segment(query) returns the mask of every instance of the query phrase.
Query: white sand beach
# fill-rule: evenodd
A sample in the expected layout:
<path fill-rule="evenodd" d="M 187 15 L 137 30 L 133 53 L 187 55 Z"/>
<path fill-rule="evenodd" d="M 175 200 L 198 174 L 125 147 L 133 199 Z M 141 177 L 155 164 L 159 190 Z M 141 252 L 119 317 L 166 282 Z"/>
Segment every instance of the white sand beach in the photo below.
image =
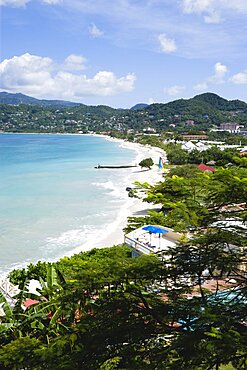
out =
<path fill-rule="evenodd" d="M 120 142 L 123 147 L 130 148 L 137 151 L 136 165 L 143 159 L 151 157 L 153 160 L 154 164 L 151 170 L 141 169 L 141 167 L 131 168 L 128 169 L 128 181 L 130 187 L 135 181 L 146 182 L 153 184 L 163 180 L 164 171 L 158 168 L 159 157 L 166 161 L 166 153 L 162 149 L 154 147 L 141 145 L 142 144 L 133 143 L 122 140 L 106 137 L 107 140 L 116 141 Z M 94 247 L 100 248 L 103 247 L 108 247 L 119 244 L 124 242 L 124 236 L 123 229 L 127 223 L 127 217 L 134 215 L 145 215 L 148 209 L 158 209 L 157 205 L 153 205 L 142 201 L 136 198 L 128 198 L 124 207 L 119 212 L 119 214 L 114 224 L 110 225 L 103 238 L 94 243 Z M 125 186 L 122 191 L 126 191 Z"/>

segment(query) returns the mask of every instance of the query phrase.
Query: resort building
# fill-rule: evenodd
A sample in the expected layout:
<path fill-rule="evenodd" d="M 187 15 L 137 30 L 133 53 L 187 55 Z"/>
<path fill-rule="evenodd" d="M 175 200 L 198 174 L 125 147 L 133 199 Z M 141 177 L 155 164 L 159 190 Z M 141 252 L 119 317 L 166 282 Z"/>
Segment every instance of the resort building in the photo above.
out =
<path fill-rule="evenodd" d="M 201 141 L 195 142 L 194 143 L 191 141 L 184 141 L 186 142 L 182 142 L 182 149 L 187 151 L 189 152 L 193 150 L 204 151 L 210 148 L 211 146 L 207 144 L 206 143 Z"/>
<path fill-rule="evenodd" d="M 221 124 L 220 125 L 220 130 L 227 131 L 231 133 L 236 133 L 240 132 L 240 125 L 236 123 L 223 123 Z"/>
<path fill-rule="evenodd" d="M 208 136 L 204 134 L 192 135 L 194 134 L 188 135 L 190 134 L 186 134 L 182 135 L 182 138 L 185 140 L 205 140 L 209 137 Z"/>

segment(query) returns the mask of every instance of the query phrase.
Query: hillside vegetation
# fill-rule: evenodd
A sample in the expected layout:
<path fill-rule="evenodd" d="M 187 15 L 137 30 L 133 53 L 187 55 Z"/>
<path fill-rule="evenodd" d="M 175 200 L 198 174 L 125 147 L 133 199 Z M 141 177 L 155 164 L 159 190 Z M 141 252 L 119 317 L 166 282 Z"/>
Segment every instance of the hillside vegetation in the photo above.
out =
<path fill-rule="evenodd" d="M 180 132 L 188 128 L 188 120 L 193 121 L 192 128 L 190 125 L 189 130 L 206 130 L 214 125 L 217 126 L 223 122 L 235 122 L 246 126 L 247 120 L 247 103 L 237 100 L 229 101 L 211 93 L 200 94 L 190 99 L 181 99 L 164 104 L 154 104 L 141 108 L 138 104 L 138 109 L 116 109 L 106 106 L 101 105 L 97 106 L 89 106 L 81 104 L 76 106 L 59 106 L 54 104 L 46 103 L 46 106 L 38 105 L 34 105 L 37 100 L 29 97 L 32 102 L 27 104 L 23 104 L 22 94 L 16 94 L 16 100 L 4 100 L 3 95 L 4 93 L 0 93 L 0 102 L 11 101 L 7 104 L 0 104 L 0 130 L 8 132 L 76 132 L 80 131 L 84 132 L 93 131 L 101 132 L 114 130 L 122 132 L 129 130 L 127 129 L 141 130 L 148 127 L 152 127 L 159 131 L 164 130 L 171 130 L 169 125 L 173 124 L 172 130 Z M 50 102 L 48 101 L 38 101 L 41 102 Z"/>

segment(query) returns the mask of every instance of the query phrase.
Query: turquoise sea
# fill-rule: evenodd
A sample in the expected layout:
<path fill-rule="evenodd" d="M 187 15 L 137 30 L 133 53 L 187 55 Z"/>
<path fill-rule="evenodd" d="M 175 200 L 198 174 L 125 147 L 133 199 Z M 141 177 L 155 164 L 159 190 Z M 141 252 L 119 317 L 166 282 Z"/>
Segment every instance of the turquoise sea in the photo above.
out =
<path fill-rule="evenodd" d="M 0 134 L 0 172 L 1 176 L 0 189 L 0 273 L 39 260 L 55 260 L 62 256 L 71 254 L 80 246 L 84 250 L 92 248 L 96 239 L 103 238 L 106 228 L 113 223 L 126 200 L 127 195 L 125 190 L 128 180 L 126 171 L 93 169 L 98 164 L 119 164 L 134 163 L 137 155 L 136 151 L 122 147 L 119 142 L 109 141 L 101 137 L 77 135 L 16 134 Z"/>

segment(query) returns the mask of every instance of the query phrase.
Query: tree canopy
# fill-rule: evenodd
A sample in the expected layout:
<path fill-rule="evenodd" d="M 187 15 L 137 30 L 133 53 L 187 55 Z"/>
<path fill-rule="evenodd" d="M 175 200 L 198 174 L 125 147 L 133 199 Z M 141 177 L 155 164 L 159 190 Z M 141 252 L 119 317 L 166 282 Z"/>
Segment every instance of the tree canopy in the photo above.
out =
<path fill-rule="evenodd" d="M 161 212 L 152 211 L 144 217 L 131 218 L 129 227 L 153 223 L 176 228 L 187 233 L 176 244 L 157 254 L 143 255 L 132 259 L 130 249 L 125 246 L 91 250 L 71 257 L 65 257 L 56 263 L 31 265 L 25 270 L 12 272 L 11 280 L 19 283 L 20 292 L 16 297 L 14 307 L 10 306 L 5 296 L 0 293 L 0 303 L 5 314 L 0 318 L 0 369 L 83 369 L 87 370 L 104 369 L 198 370 L 223 369 L 224 364 L 234 369 L 247 369 L 247 345 L 246 306 L 247 298 L 246 227 L 244 221 L 246 217 L 247 169 L 235 167 L 227 169 L 219 169 L 213 174 L 204 174 L 191 169 L 189 176 L 184 176 L 181 170 L 155 185 L 139 184 L 146 193 L 145 201 L 161 205 Z M 34 294 L 30 294 L 27 288 L 29 280 L 34 277 L 39 280 L 41 288 Z M 33 304 L 26 308 L 24 303 L 31 298 Z"/>
<path fill-rule="evenodd" d="M 142 168 L 145 167 L 143 168 L 147 168 L 149 169 L 153 166 L 154 162 L 153 162 L 152 158 L 145 158 L 147 159 L 143 159 L 139 164 Z"/>

